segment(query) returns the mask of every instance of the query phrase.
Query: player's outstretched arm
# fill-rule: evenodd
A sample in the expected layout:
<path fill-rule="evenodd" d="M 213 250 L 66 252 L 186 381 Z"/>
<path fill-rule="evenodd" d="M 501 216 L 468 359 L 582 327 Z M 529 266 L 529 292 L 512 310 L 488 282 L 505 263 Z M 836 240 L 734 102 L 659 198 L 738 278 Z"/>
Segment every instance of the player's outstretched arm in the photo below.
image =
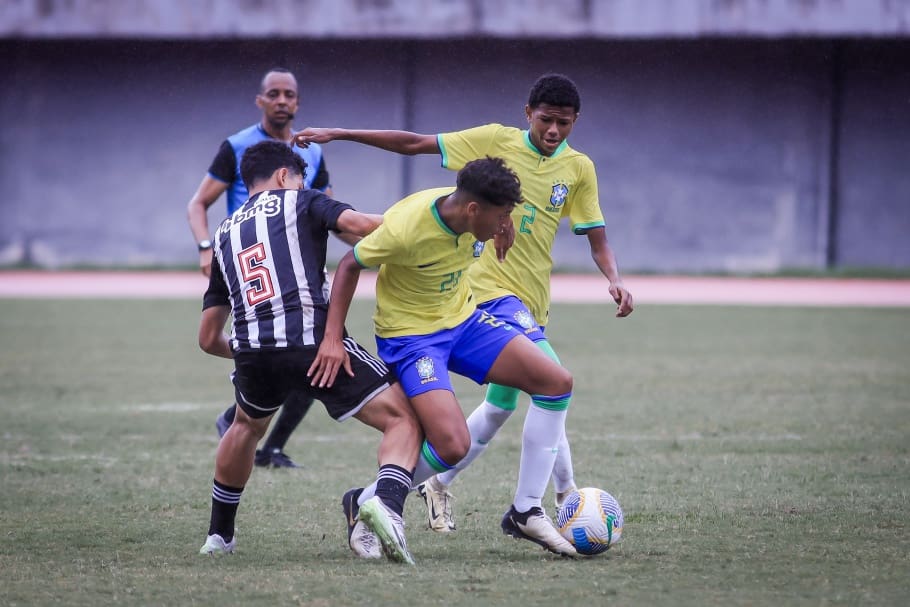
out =
<path fill-rule="evenodd" d="M 323 144 L 336 140 L 352 141 L 405 155 L 428 154 L 439 154 L 440 150 L 437 142 L 436 135 L 420 134 L 407 131 L 385 130 L 356 130 L 337 128 L 321 128 L 307 127 L 295 135 L 295 143 L 301 147 L 306 147 L 311 143 Z"/>
<path fill-rule="evenodd" d="M 349 357 L 343 345 L 344 325 L 359 279 L 361 268 L 354 256 L 353 250 L 346 253 L 339 263 L 333 281 L 324 336 L 313 363 L 307 373 L 312 385 L 323 388 L 332 386 L 340 368 L 343 366 L 348 375 L 353 376 Z"/>
<path fill-rule="evenodd" d="M 626 289 L 619 271 L 615 256 L 606 238 L 605 228 L 599 227 L 588 231 L 587 235 L 592 257 L 600 271 L 610 282 L 609 291 L 617 305 L 616 317 L 625 317 L 632 313 L 634 307 L 632 294 Z"/>
<path fill-rule="evenodd" d="M 198 340 L 201 349 L 210 354 L 226 358 L 232 358 L 232 353 L 229 345 L 228 336 L 223 330 L 231 309 L 229 305 L 216 305 L 204 309 L 202 313 L 199 330 Z"/>

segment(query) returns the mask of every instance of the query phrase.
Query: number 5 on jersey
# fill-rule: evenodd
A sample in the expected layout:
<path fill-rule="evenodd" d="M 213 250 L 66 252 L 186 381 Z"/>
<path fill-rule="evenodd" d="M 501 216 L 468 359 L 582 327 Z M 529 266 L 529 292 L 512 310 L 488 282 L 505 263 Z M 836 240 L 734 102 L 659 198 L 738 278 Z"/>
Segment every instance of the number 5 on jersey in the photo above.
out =
<path fill-rule="evenodd" d="M 249 306 L 254 306 L 272 297 L 275 293 L 269 269 L 263 265 L 266 259 L 264 243 L 259 243 L 243 250 L 237 255 L 243 281 L 251 286 L 245 291 Z"/>

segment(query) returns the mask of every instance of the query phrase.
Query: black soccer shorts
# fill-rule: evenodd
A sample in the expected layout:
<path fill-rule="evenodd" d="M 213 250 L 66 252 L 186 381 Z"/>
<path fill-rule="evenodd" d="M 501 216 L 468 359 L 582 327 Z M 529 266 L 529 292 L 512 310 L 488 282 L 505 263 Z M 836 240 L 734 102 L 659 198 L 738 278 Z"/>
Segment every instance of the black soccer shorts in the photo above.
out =
<path fill-rule="evenodd" d="M 341 421 L 356 414 L 368 401 L 395 382 L 395 376 L 382 361 L 368 352 L 352 338 L 348 337 L 342 341 L 349 355 L 354 377 L 349 376 L 344 368 L 340 368 L 332 388 L 321 388 L 312 386 L 306 374 L 313 362 L 318 350 L 315 346 L 302 348 L 265 350 L 250 352 L 239 352 L 234 354 L 235 370 L 232 377 L 235 388 L 236 401 L 246 414 L 255 419 L 266 417 L 274 413 L 292 393 L 299 392 L 321 401 L 332 418 Z"/>

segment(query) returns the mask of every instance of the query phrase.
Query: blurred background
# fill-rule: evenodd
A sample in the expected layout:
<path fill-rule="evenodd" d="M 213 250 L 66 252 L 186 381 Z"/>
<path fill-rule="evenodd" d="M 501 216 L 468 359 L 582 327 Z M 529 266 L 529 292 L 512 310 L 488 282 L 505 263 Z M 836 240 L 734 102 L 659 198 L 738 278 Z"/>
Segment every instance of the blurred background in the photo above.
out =
<path fill-rule="evenodd" d="M 254 100 L 263 73 L 272 66 L 286 66 L 298 76 L 302 101 L 294 125 L 393 128 L 434 134 L 496 121 L 525 129 L 524 108 L 531 83 L 543 72 L 559 71 L 575 79 L 582 94 L 582 111 L 569 143 L 595 161 L 608 236 L 624 271 L 653 272 L 910 271 L 910 0 L 3 0 L 0 13 L 0 267 L 195 267 L 198 256 L 186 219 L 186 206 L 224 138 L 262 118 Z M 323 147 L 336 198 L 377 213 L 415 189 L 453 184 L 455 174 L 440 168 L 438 156 L 408 158 L 343 141 Z M 558 270 L 593 270 L 586 242 L 563 227 L 554 252 Z M 212 230 L 226 213 L 223 198 L 208 211 Z M 337 242 L 330 253 L 335 261 L 346 248 Z"/>

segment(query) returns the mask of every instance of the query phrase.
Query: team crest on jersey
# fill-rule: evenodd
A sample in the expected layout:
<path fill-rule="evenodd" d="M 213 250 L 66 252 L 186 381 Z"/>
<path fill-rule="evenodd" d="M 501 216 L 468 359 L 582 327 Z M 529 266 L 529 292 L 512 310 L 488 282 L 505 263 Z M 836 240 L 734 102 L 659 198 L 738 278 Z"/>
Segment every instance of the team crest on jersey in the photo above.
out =
<path fill-rule="evenodd" d="M 435 376 L 435 369 L 433 361 L 431 358 L 425 356 L 419 359 L 416 363 L 417 372 L 422 384 L 438 380 Z"/>
<path fill-rule="evenodd" d="M 563 183 L 557 183 L 552 186 L 551 195 L 549 201 L 551 206 L 547 207 L 547 211 L 559 211 L 566 201 L 567 197 L 569 193 L 569 189 L 567 185 Z"/>
<path fill-rule="evenodd" d="M 533 319 L 529 312 L 525 310 L 517 310 L 513 316 L 516 321 L 525 331 L 525 333 L 531 333 L 536 327 Z"/>
<path fill-rule="evenodd" d="M 484 249 L 485 243 L 480 241 L 475 241 L 473 248 L 473 257 L 480 257 Z"/>

